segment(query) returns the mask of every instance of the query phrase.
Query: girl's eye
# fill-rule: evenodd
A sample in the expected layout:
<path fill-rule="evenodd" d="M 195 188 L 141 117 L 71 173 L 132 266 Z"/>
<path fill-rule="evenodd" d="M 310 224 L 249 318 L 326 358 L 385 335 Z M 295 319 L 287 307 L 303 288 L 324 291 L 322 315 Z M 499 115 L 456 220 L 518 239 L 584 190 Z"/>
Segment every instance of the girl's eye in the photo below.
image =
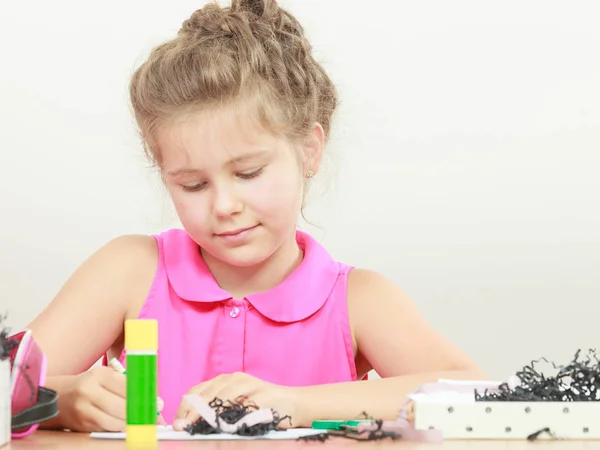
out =
<path fill-rule="evenodd" d="M 182 189 L 187 192 L 195 192 L 200 190 L 203 189 L 206 183 L 201 183 L 197 184 L 188 186 L 186 185 L 182 185 Z"/>
<path fill-rule="evenodd" d="M 262 167 L 258 169 L 250 172 L 242 172 L 237 174 L 238 177 L 242 179 L 247 180 L 254 178 L 258 176 L 262 173 L 264 168 Z M 198 183 L 193 185 L 181 185 L 182 189 L 187 192 L 196 192 L 202 190 L 206 187 L 207 182 Z"/>
<path fill-rule="evenodd" d="M 263 169 L 262 167 L 252 172 L 239 173 L 238 176 L 243 179 L 250 179 L 254 178 L 258 176 L 262 173 Z"/>

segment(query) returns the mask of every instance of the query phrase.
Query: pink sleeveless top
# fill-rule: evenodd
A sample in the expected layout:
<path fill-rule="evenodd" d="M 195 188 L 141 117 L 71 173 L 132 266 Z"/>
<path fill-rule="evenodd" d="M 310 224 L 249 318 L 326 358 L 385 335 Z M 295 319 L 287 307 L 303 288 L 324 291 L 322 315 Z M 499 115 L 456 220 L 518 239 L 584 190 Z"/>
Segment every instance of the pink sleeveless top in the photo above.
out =
<path fill-rule="evenodd" d="M 270 291 L 253 294 L 239 301 L 233 300 L 230 294 L 219 287 L 201 256 L 198 246 L 183 229 L 171 229 L 156 236 L 159 252 L 158 268 L 150 291 L 138 317 L 157 319 L 159 328 L 158 371 L 158 394 L 165 403 L 162 416 L 171 424 L 183 396 L 190 388 L 223 373 L 244 372 L 269 382 L 290 386 L 298 386 L 353 381 L 357 378 L 351 335 L 347 311 L 346 290 L 347 275 L 351 267 L 335 261 L 315 239 L 303 232 L 297 231 L 297 243 L 304 251 L 303 261 L 284 281 Z M 119 359 L 125 365 L 125 351 Z"/>

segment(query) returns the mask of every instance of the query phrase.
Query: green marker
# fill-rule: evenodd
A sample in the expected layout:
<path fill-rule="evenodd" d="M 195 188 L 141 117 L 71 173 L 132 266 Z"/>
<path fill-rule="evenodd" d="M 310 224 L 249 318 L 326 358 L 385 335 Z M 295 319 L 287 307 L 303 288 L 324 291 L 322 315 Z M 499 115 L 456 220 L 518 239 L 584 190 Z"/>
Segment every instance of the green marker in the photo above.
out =
<path fill-rule="evenodd" d="M 145 445 L 157 443 L 157 426 L 156 422 L 157 410 L 157 358 L 158 336 L 158 324 L 156 320 L 129 319 L 125 323 L 125 343 L 127 372 L 126 427 L 126 443 L 136 445 Z"/>
<path fill-rule="evenodd" d="M 373 420 L 347 420 L 349 421 L 341 420 L 318 420 L 312 422 L 312 429 L 335 430 L 342 430 L 351 427 L 355 427 L 363 423 L 371 423 Z"/>

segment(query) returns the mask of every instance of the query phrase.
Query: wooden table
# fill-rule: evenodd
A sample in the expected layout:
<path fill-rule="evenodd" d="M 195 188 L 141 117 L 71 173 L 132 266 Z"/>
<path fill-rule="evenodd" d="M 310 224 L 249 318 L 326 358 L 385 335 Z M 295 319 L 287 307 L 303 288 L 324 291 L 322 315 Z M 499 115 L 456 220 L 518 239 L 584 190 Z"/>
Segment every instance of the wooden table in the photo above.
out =
<path fill-rule="evenodd" d="M 342 438 L 331 438 L 324 442 L 279 441 L 259 440 L 229 441 L 160 441 L 156 448 L 160 450 L 185 450 L 190 449 L 215 450 L 278 450 L 309 449 L 321 449 L 326 450 L 348 448 L 360 449 L 365 448 L 381 450 L 389 449 L 408 450 L 530 450 L 545 449 L 568 450 L 583 450 L 600 449 L 600 441 L 545 441 L 539 440 L 535 442 L 521 441 L 447 441 L 442 444 L 432 444 L 396 441 L 360 442 Z M 2 447 L 1 450 L 29 450 L 49 448 L 59 450 L 118 450 L 127 448 L 124 441 L 91 439 L 87 434 L 65 432 L 43 431 L 37 431 L 32 435 L 22 440 L 13 440 L 8 447 Z"/>

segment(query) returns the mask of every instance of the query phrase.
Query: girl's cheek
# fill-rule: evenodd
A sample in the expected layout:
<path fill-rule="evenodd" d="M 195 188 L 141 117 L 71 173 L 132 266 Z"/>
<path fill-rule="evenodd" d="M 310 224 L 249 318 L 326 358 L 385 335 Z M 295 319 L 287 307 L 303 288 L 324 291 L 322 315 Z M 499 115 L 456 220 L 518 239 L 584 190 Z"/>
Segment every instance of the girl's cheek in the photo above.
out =
<path fill-rule="evenodd" d="M 178 215 L 182 216 L 182 220 L 197 222 L 207 217 L 207 207 L 204 201 L 197 196 L 195 197 L 188 194 L 179 196 L 173 198 L 173 203 Z"/>
<path fill-rule="evenodd" d="M 254 203 L 262 209 L 278 208 L 285 206 L 290 207 L 299 201 L 301 193 L 301 188 L 293 178 L 275 177 L 262 180 L 254 186 L 253 193 Z"/>

